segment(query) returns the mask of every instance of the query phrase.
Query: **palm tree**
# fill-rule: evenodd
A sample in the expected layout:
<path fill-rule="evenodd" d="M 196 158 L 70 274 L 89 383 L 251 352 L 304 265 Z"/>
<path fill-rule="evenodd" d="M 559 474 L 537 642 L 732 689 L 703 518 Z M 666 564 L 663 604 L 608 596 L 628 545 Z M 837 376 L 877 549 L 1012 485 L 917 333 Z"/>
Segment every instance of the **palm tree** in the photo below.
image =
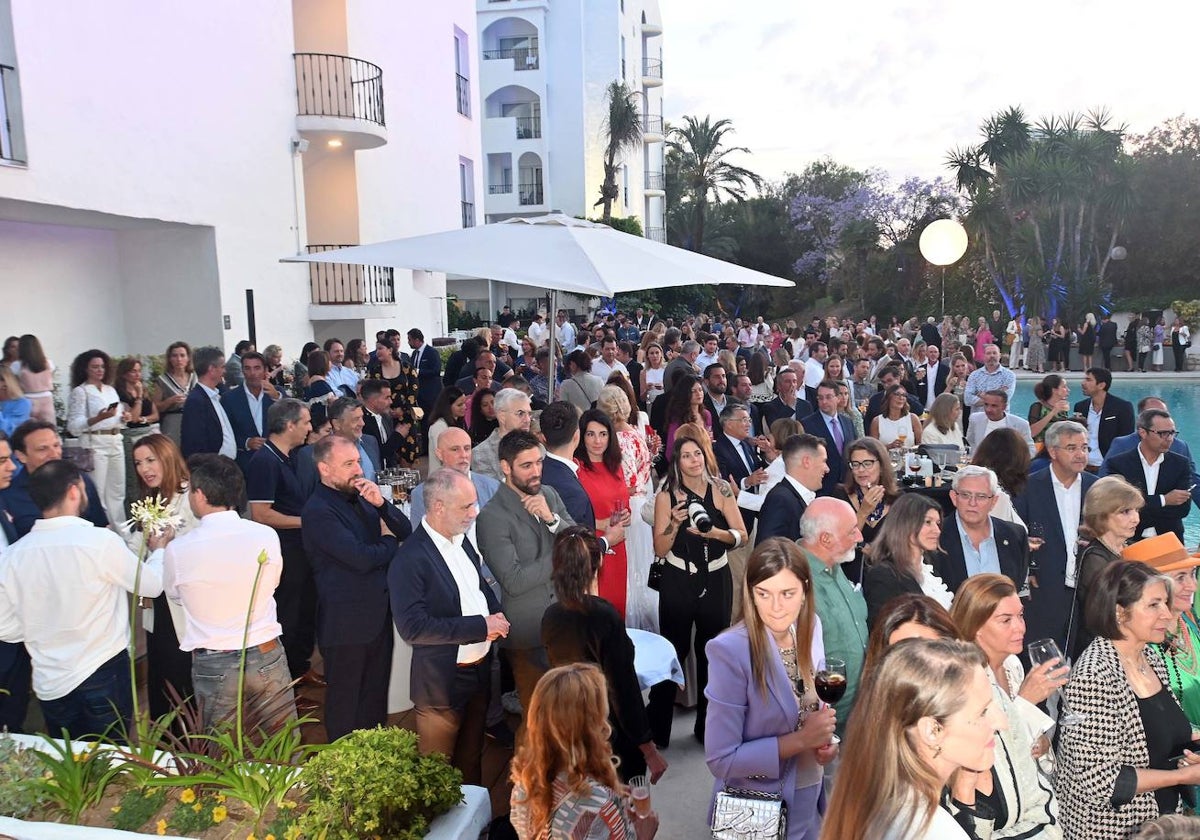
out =
<path fill-rule="evenodd" d="M 746 147 L 724 145 L 725 135 L 734 131 L 729 119 L 721 119 L 714 122 L 707 116 L 700 118 L 684 116 L 685 126 L 671 128 L 668 149 L 677 155 L 678 171 L 684 198 L 690 205 L 690 241 L 684 242 L 690 250 L 701 252 L 704 245 L 705 224 L 709 198 L 720 204 L 722 194 L 740 201 L 746 199 L 746 191 L 749 186 L 760 187 L 761 178 L 749 170 L 728 162 L 727 156 L 735 152 L 750 153 Z"/>
<path fill-rule="evenodd" d="M 606 223 L 610 220 L 612 203 L 621 194 L 617 182 L 617 160 L 624 150 L 635 148 L 642 143 L 642 130 L 640 112 L 635 94 L 621 81 L 612 81 L 605 92 L 608 108 L 604 129 L 607 136 L 607 141 L 603 164 L 605 177 L 601 187 L 600 198 L 594 206 L 603 205 L 602 218 Z"/>

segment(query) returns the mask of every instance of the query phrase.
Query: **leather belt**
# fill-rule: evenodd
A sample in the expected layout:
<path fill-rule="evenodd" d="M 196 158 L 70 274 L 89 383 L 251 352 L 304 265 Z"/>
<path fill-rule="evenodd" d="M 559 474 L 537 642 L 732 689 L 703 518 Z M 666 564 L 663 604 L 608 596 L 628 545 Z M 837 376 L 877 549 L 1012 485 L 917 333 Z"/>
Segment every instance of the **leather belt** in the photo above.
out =
<path fill-rule="evenodd" d="M 696 574 L 699 570 L 699 566 L 694 563 L 689 563 L 679 558 L 671 552 L 664 558 L 667 563 L 690 574 Z M 728 565 L 728 557 L 724 555 L 708 564 L 707 569 L 710 572 L 718 570 Z"/>
<path fill-rule="evenodd" d="M 246 650 L 255 650 L 264 654 L 269 653 L 280 646 L 279 640 L 276 638 L 257 645 L 252 646 Z M 232 653 L 238 651 L 232 650 L 221 650 L 197 648 L 192 652 L 201 653 Z"/>
<path fill-rule="evenodd" d="M 101 430 L 89 430 L 86 434 L 98 435 L 96 434 L 105 435 L 116 435 L 120 434 L 121 429 L 103 429 Z"/>

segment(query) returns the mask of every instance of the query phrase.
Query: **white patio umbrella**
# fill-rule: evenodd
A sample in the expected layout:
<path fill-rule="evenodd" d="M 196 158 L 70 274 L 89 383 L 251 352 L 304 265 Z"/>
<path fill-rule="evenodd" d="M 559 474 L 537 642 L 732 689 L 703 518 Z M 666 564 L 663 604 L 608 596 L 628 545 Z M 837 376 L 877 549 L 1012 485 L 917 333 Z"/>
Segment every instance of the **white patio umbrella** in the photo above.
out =
<path fill-rule="evenodd" d="M 285 258 L 289 262 L 312 262 L 373 265 L 444 272 L 543 287 L 552 292 L 551 325 L 558 308 L 554 292 L 563 291 L 610 297 L 622 292 L 703 284 L 729 284 L 786 287 L 794 286 L 791 281 L 620 231 L 604 225 L 557 214 L 509 219 L 498 223 Z M 550 330 L 551 368 L 549 382 L 554 383 L 554 356 L 555 329 Z"/>

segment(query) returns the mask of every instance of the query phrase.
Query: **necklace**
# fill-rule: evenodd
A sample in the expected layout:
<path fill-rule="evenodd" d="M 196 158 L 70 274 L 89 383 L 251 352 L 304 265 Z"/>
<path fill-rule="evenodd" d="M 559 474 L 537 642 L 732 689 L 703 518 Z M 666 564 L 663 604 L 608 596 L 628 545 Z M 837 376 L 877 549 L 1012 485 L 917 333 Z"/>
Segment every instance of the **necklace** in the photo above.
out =
<path fill-rule="evenodd" d="M 1147 676 L 1149 669 L 1144 652 L 1144 648 L 1137 653 L 1136 661 L 1132 661 L 1128 658 L 1118 653 L 1119 659 L 1129 668 L 1135 671 L 1142 676 Z"/>

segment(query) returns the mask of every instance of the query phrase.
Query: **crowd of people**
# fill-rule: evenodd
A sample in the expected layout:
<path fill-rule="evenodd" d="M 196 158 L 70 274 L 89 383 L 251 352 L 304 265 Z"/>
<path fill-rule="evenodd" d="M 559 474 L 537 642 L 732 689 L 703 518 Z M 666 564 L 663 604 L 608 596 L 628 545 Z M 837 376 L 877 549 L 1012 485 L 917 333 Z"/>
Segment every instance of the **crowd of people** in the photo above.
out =
<path fill-rule="evenodd" d="M 136 586 L 144 607 L 149 703 L 155 715 L 190 697 L 215 727 L 237 706 L 231 686 L 245 647 L 248 701 L 275 718 L 318 711 L 294 687 L 324 687 L 323 723 L 329 739 L 386 722 L 394 632 L 413 647 L 409 684 L 421 750 L 445 754 L 470 783 L 480 783 L 485 739 L 514 745 L 511 829 L 518 837 L 653 837 L 660 823 L 638 790 L 664 776 L 678 702 L 696 705 L 693 729 L 713 777 L 710 813 L 714 835 L 852 840 L 943 838 L 1120 838 L 1185 808 L 1200 780 L 1200 630 L 1193 605 L 1200 557 L 1183 548 L 1183 520 L 1200 497 L 1200 476 L 1164 400 L 1147 396 L 1135 406 L 1112 392 L 1108 318 L 1078 328 L 999 319 L 814 320 L 804 327 L 697 315 L 675 324 L 640 309 L 577 323 L 564 310 L 522 326 L 508 309 L 445 359 L 417 330 L 379 332 L 373 349 L 362 339 L 307 344 L 293 365 L 278 348 L 168 346 L 161 375 L 149 376 L 140 360 L 88 349 L 73 360 L 64 418 L 54 412 L 53 366 L 32 334 L 6 342 L 0 460 L 0 724 L 21 732 L 32 687 L 49 730 L 93 735 L 129 718 L 128 599 Z M 651 683 L 644 701 L 631 630 L 660 635 L 690 672 L 684 692 L 670 678 Z M 1045 375 L 1025 416 L 1012 412 L 1017 367 L 1063 369 L 1072 342 L 1087 365 L 1078 402 L 1059 373 Z M 389 468 L 426 465 L 403 510 L 380 485 Z M 129 512 L 147 498 L 166 505 L 169 527 L 147 530 Z M 737 808 L 755 790 L 758 819 L 787 818 L 748 833 Z M 1026 655 L 1033 642 L 1053 655 Z"/>

